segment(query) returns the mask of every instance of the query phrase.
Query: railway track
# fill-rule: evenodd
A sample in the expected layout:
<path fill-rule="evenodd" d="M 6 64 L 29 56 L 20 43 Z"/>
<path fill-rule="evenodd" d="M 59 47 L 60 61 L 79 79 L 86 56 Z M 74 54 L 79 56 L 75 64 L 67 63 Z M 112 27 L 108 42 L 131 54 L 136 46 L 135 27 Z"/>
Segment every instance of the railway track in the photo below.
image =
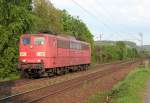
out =
<path fill-rule="evenodd" d="M 2 83 L 0 83 L 0 99 L 5 97 L 8 96 L 9 96 L 20 93 L 34 89 L 45 86 L 46 85 L 50 85 L 49 82 L 57 80 L 62 80 L 60 82 L 66 81 L 67 80 L 63 79 L 64 77 L 65 79 L 65 76 L 61 75 L 63 76 L 52 76 L 54 77 L 49 78 L 45 77 L 47 78 L 33 79 L 25 79 L 13 81 L 9 81 Z M 74 77 L 76 77 L 75 75 L 79 75 L 77 74 L 81 75 L 82 73 L 83 72 L 84 75 L 89 73 L 93 71 L 102 70 L 103 68 L 104 67 L 114 65 L 116 64 L 126 62 L 124 61 L 116 61 L 118 62 L 110 63 L 99 64 L 91 67 L 92 68 L 92 67 L 96 69 L 89 69 L 88 70 L 86 73 L 85 71 L 80 71 L 80 73 L 77 72 L 71 73 L 68 75 L 66 75 L 67 78 L 69 75 L 73 75 L 74 74 Z M 51 85 L 54 84 L 53 82 Z M 68 80 L 70 78 L 66 79 Z M 62 77 L 63 78 L 62 79 L 61 78 Z M 72 79 L 71 77 L 70 79 Z M 30 88 L 31 87 L 33 88 Z"/>
<path fill-rule="evenodd" d="M 119 70 L 120 69 L 124 68 L 122 67 L 138 62 L 136 61 L 129 61 L 131 62 L 126 62 L 118 64 L 116 64 L 111 67 L 107 67 L 103 70 L 98 72 L 89 74 L 85 76 L 80 77 L 70 80 L 60 83 L 49 86 L 47 86 L 33 90 L 18 94 L 6 97 L 7 98 L 0 99 L 0 103 L 11 103 L 9 102 L 14 103 L 35 103 L 49 96 L 59 93 L 68 89 L 74 88 L 76 86 L 80 85 L 85 82 L 87 81 L 91 81 L 102 77 L 110 74 Z"/>
<path fill-rule="evenodd" d="M 17 86 L 17 87 L 30 84 L 33 82 L 31 81 L 38 82 L 42 80 L 45 80 L 45 79 L 46 78 L 46 80 L 49 79 L 49 78 L 45 77 L 42 78 L 38 79 L 23 79 L 12 81 L 8 81 L 0 82 L 0 90 L 6 88 L 14 87 Z M 99 64 L 97 65 L 93 68 L 98 67 L 103 67 L 107 65 L 109 65 L 121 63 L 126 62 L 124 61 L 118 61 L 113 63 L 109 63 Z M 58 77 L 56 76 L 52 76 L 54 77 L 50 77 L 53 78 Z"/>
<path fill-rule="evenodd" d="M 19 79 L 21 80 L 17 80 L 13 81 L 14 80 L 10 81 L 0 82 L 0 88 L 6 88 L 12 86 L 22 85 L 30 82 L 32 80 L 26 79 Z"/>

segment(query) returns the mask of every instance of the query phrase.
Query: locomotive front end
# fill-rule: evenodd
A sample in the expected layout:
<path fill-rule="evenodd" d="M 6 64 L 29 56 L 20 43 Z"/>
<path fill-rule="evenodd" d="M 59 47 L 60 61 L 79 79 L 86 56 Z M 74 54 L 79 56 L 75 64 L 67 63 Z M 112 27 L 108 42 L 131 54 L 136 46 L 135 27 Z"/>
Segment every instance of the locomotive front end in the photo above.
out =
<path fill-rule="evenodd" d="M 26 77 L 39 77 L 43 75 L 44 71 L 44 62 L 46 55 L 46 37 L 43 35 L 22 35 L 20 38 L 19 56 L 19 62 L 18 66 L 19 70 L 21 70 L 23 76 Z"/>

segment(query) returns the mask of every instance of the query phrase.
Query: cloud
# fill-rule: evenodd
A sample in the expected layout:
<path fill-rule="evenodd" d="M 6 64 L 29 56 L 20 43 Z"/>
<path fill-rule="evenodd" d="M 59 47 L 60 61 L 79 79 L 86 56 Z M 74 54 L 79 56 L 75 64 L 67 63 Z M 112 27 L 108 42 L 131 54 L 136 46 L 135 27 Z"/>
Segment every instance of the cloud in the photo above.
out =
<path fill-rule="evenodd" d="M 121 35 L 120 38 L 124 38 L 126 39 L 131 38 L 135 39 L 132 37 L 129 36 L 131 35 L 126 36 L 127 34 L 131 33 L 138 34 L 139 32 L 143 32 L 144 35 L 145 33 L 145 41 L 146 45 L 148 43 L 150 44 L 150 41 L 148 42 L 148 38 L 150 38 L 150 35 L 148 35 L 150 32 L 150 28 L 149 30 L 150 24 L 150 12 L 149 14 L 150 6 L 150 0 L 74 0 L 77 2 L 84 8 L 93 14 L 94 15 L 89 14 L 91 15 L 88 14 L 74 3 L 73 4 L 72 0 L 51 0 L 52 3 L 57 7 L 61 9 L 66 9 L 71 15 L 75 16 L 79 16 L 88 26 L 94 35 L 98 35 L 101 32 L 105 33 L 106 35 L 116 35 L 110 38 L 113 39 L 119 39 L 117 33 L 120 33 L 125 35 Z M 104 26 L 102 22 L 103 22 L 110 26 L 111 30 Z M 106 40 L 107 39 L 110 39 L 109 36 L 107 36 Z M 98 17 L 99 20 L 97 20 Z"/>

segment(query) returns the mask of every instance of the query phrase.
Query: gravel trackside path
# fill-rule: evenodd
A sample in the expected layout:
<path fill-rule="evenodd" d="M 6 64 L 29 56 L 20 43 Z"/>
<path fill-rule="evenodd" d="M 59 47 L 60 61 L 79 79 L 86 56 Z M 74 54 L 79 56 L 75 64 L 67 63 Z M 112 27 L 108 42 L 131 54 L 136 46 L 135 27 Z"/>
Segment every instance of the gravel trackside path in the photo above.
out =
<path fill-rule="evenodd" d="M 128 73 L 136 67 L 139 63 L 132 63 L 134 64 L 129 64 L 125 66 L 120 67 L 118 67 L 122 69 L 119 69 L 119 70 L 108 75 L 106 75 L 102 77 L 92 81 L 86 82 L 81 85 L 75 87 L 61 92 L 61 93 L 46 97 L 47 98 L 41 99 L 42 100 L 35 102 L 38 103 L 85 103 L 85 102 L 88 98 L 90 96 L 94 93 L 98 91 L 104 91 L 111 90 L 111 89 L 113 86 L 114 85 L 119 81 L 125 78 Z M 114 69 L 113 67 L 112 69 Z"/>
<path fill-rule="evenodd" d="M 76 78 L 65 81 L 57 84 L 51 85 L 37 89 L 24 93 L 23 93 L 16 95 L 3 99 L 0 100 L 0 102 L 5 103 L 10 103 L 8 102 L 15 103 L 84 103 L 87 98 L 97 91 L 101 91 L 110 90 L 114 84 L 121 80 L 134 68 L 139 64 L 139 61 L 130 61 L 122 63 L 117 63 L 117 64 L 104 67 L 102 70 L 87 74 L 87 75 L 80 76 Z"/>

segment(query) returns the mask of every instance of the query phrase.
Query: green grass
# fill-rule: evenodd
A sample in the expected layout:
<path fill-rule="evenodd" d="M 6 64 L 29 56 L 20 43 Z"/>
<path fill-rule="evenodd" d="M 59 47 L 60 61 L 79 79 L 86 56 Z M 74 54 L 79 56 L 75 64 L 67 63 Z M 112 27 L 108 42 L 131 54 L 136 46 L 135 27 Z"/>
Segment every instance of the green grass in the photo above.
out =
<path fill-rule="evenodd" d="M 104 103 L 104 102 L 106 98 L 109 94 L 109 92 L 101 92 L 103 93 L 98 92 L 96 93 L 89 98 L 86 102 L 87 103 Z"/>
<path fill-rule="evenodd" d="M 104 103 L 104 98 L 105 100 L 107 96 L 108 97 L 111 98 L 109 102 L 106 103 L 144 103 L 144 96 L 147 86 L 148 81 L 150 78 L 150 70 L 146 69 L 142 67 L 139 67 L 139 68 L 135 70 L 130 73 L 129 74 L 124 80 L 120 82 L 116 85 L 113 87 L 112 91 L 111 91 L 107 93 L 97 93 L 92 96 L 92 98 L 91 96 L 87 102 L 88 103 Z"/>
<path fill-rule="evenodd" d="M 4 81 L 8 81 L 20 79 L 20 75 L 18 74 L 12 74 L 7 77 L 5 78 L 0 78 L 0 82 Z"/>

